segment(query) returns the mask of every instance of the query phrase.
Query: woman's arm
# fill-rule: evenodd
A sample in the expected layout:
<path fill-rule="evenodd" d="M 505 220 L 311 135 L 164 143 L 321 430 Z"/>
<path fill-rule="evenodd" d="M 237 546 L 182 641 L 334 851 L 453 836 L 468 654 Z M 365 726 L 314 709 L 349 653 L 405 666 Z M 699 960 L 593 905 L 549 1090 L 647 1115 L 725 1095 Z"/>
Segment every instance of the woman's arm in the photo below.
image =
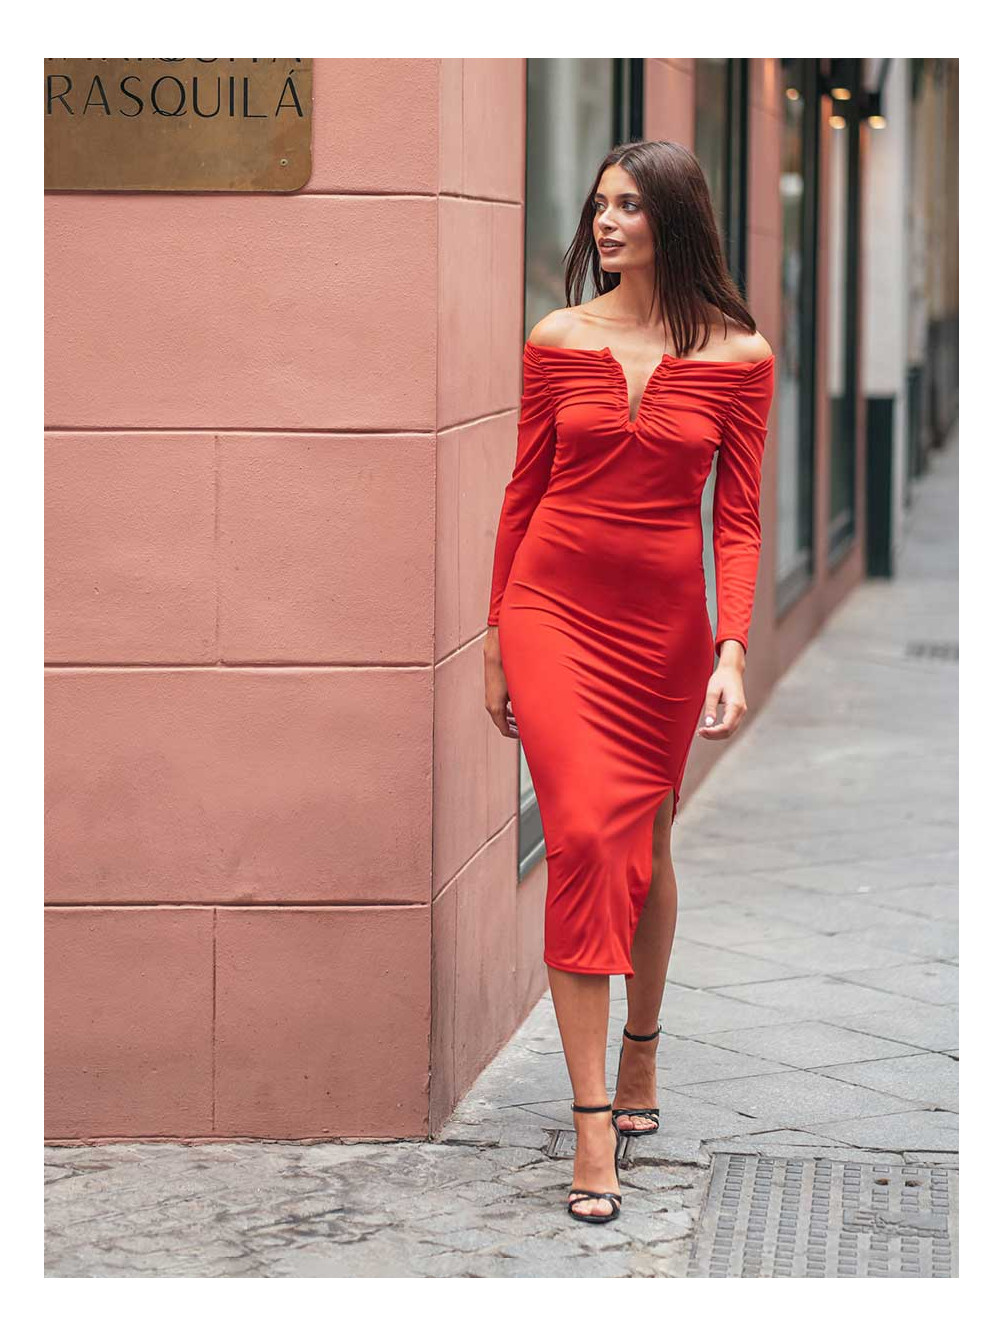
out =
<path fill-rule="evenodd" d="M 750 364 L 730 407 L 723 429 L 719 450 L 713 504 L 713 540 L 717 605 L 716 652 L 722 655 L 726 641 L 737 641 L 743 653 L 730 646 L 729 658 L 741 666 L 745 661 L 761 545 L 761 530 L 759 510 L 762 464 L 774 387 L 774 358 L 770 355 Z"/>
<path fill-rule="evenodd" d="M 751 363 L 730 406 L 721 436 L 713 504 L 713 536 L 718 612 L 715 648 L 721 658 L 708 683 L 702 721 L 697 734 L 711 741 L 723 741 L 732 736 L 747 711 L 743 679 L 761 543 L 759 507 L 762 464 L 774 382 L 774 359 L 770 351 L 764 358 Z M 716 723 L 719 706 L 723 708 L 723 719 Z"/>
<path fill-rule="evenodd" d="M 489 627 L 497 626 L 502 600 L 514 558 L 536 507 L 547 488 L 554 456 L 556 433 L 554 402 L 539 355 L 528 341 L 524 348 L 521 406 L 517 429 L 516 459 L 511 478 L 505 490 L 498 524 L 487 623 Z"/>

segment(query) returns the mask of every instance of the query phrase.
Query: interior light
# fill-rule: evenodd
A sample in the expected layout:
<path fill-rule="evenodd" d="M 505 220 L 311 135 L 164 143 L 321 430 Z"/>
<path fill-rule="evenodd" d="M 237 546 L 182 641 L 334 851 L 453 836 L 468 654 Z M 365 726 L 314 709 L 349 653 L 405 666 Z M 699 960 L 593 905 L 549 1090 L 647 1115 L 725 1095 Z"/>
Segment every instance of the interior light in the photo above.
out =
<path fill-rule="evenodd" d="M 886 120 L 882 112 L 882 103 L 881 94 L 877 89 L 867 93 L 863 100 L 861 109 L 863 118 L 870 127 L 877 129 L 885 128 Z"/>

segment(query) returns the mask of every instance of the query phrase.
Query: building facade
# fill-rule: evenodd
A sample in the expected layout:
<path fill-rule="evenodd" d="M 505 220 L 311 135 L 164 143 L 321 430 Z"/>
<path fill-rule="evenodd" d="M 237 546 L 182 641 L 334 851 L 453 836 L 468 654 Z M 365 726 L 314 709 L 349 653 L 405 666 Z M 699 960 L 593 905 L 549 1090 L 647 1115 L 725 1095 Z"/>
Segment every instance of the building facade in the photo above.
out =
<path fill-rule="evenodd" d="M 707 171 L 732 269 L 777 358 L 777 389 L 763 475 L 761 568 L 746 674 L 751 715 L 828 615 L 869 571 L 890 575 L 908 486 L 953 419 L 957 325 L 957 225 L 943 192 L 958 157 L 930 155 L 957 117 L 957 62 L 653 60 L 320 60 L 313 63 L 312 175 L 294 194 L 50 192 L 46 199 L 46 885 L 47 1139 L 429 1137 L 547 988 L 541 950 L 547 863 L 531 779 L 516 742 L 501 738 L 484 709 L 482 651 L 496 521 L 514 456 L 522 340 L 544 312 L 564 303 L 561 260 L 599 159 L 622 138 L 671 138 L 694 148 Z M 678 817 L 720 750 L 694 741 Z M 880 75 L 885 128 L 867 124 L 865 99 Z M 710 478 L 706 500 L 708 590 L 713 600 Z"/>

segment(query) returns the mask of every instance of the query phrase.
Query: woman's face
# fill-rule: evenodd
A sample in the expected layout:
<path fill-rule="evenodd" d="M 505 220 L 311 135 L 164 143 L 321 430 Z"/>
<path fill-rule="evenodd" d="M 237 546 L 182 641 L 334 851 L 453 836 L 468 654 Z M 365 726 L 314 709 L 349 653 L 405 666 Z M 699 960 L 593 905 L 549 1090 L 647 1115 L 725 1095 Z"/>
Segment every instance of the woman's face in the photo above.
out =
<path fill-rule="evenodd" d="M 594 196 L 593 233 L 603 269 L 617 272 L 654 264 L 654 243 L 650 227 L 642 208 L 640 195 L 633 177 L 619 165 L 611 165 L 603 173 Z M 603 245 L 607 241 L 620 245 Z"/>

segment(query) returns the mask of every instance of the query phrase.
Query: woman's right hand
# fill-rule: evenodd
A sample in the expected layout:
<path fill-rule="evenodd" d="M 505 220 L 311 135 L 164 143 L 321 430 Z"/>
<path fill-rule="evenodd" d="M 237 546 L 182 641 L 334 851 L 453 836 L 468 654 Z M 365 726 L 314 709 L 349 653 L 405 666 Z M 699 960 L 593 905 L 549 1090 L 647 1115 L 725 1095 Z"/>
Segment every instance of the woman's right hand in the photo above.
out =
<path fill-rule="evenodd" d="M 505 737 L 518 738 L 519 734 L 509 695 L 508 688 L 502 664 L 498 628 L 493 625 L 488 627 L 484 645 L 485 691 L 485 706 L 499 732 Z"/>

